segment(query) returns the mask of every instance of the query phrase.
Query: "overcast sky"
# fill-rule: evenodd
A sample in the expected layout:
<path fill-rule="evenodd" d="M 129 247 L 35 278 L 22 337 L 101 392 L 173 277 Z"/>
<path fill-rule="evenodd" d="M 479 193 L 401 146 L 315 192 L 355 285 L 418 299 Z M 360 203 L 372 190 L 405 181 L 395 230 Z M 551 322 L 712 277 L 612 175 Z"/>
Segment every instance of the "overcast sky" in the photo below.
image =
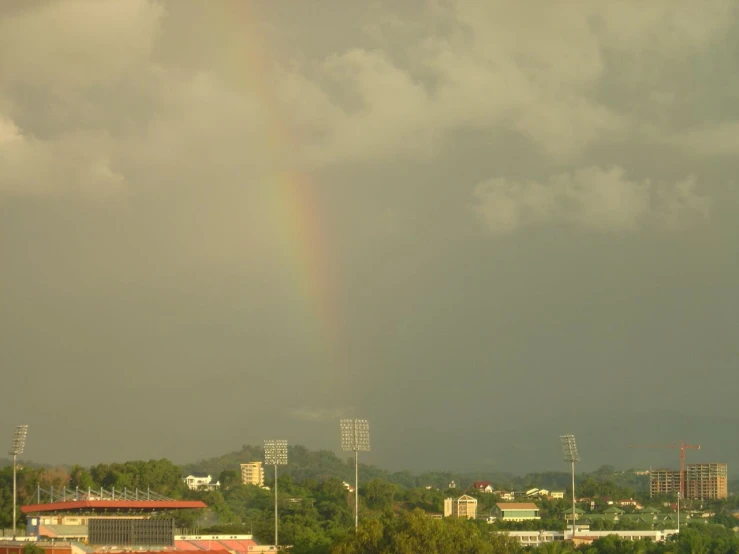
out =
<path fill-rule="evenodd" d="M 525 434 L 554 422 L 551 460 L 520 458 L 521 468 L 558 464 L 557 433 L 575 431 L 599 415 L 668 409 L 710 417 L 735 417 L 739 350 L 739 33 L 736 2 L 729 0 L 578 1 L 446 0 L 301 1 L 5 0 L 0 6 L 0 414 L 9 439 L 13 423 L 30 423 L 27 455 L 38 462 L 93 462 L 158 457 L 186 462 L 278 437 L 313 448 L 338 446 L 338 417 L 365 417 L 372 423 L 373 451 L 366 459 L 392 468 L 496 467 L 497 453 L 511 446 L 491 439 L 498 432 Z M 705 436 L 654 436 L 654 440 L 721 441 L 707 429 Z M 590 464 L 610 463 L 592 453 Z"/>

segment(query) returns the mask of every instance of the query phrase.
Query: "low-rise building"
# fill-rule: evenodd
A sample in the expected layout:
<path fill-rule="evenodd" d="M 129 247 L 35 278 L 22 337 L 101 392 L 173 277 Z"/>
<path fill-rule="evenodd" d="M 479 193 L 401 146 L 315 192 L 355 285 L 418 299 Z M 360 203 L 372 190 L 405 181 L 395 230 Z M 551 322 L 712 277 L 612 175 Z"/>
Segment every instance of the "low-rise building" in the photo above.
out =
<path fill-rule="evenodd" d="M 214 490 L 220 488 L 220 483 L 218 480 L 214 481 L 211 475 L 203 472 L 194 472 L 183 478 L 183 480 L 190 490 Z"/>
<path fill-rule="evenodd" d="M 477 490 L 484 493 L 493 493 L 494 489 L 491 483 L 487 481 L 477 481 L 473 483 L 473 487 Z"/>
<path fill-rule="evenodd" d="M 575 515 L 575 522 L 579 521 L 586 512 L 580 508 L 575 507 L 574 511 Z M 573 510 L 574 509 L 570 508 L 564 511 L 565 522 L 571 522 L 573 518 Z"/>
<path fill-rule="evenodd" d="M 641 510 L 643 509 L 643 505 L 636 500 L 632 499 L 625 499 L 617 501 L 617 504 L 621 507 L 625 507 L 630 506 L 637 510 Z"/>
<path fill-rule="evenodd" d="M 508 521 L 519 521 L 540 520 L 539 507 L 532 503 L 497 503 L 494 507 L 491 513 L 497 520 Z"/>
<path fill-rule="evenodd" d="M 647 539 L 656 542 L 661 542 L 677 531 L 666 530 L 636 531 L 618 531 L 614 530 L 604 531 L 589 531 L 578 529 L 576 535 L 576 540 L 578 544 L 589 543 L 598 538 L 614 535 L 626 540 L 636 540 Z M 566 540 L 572 540 L 572 534 L 570 529 L 563 531 L 549 531 L 545 530 L 537 531 L 533 530 L 527 531 L 502 531 L 518 541 L 524 546 L 540 546 L 547 543 L 556 542 L 560 542 Z"/>
<path fill-rule="evenodd" d="M 674 529 L 678 527 L 678 514 L 672 511 L 664 512 L 656 508 L 648 507 L 630 514 L 615 506 L 611 506 L 603 511 L 596 513 L 585 513 L 577 507 L 576 512 L 576 524 L 591 528 L 602 525 L 604 523 L 617 524 L 621 522 L 629 522 L 650 527 L 654 529 Z M 680 513 L 680 524 L 687 524 L 691 519 L 691 514 L 684 511 Z M 564 511 L 565 520 L 569 526 L 572 520 L 572 509 Z"/>
<path fill-rule="evenodd" d="M 502 499 L 500 500 L 509 501 L 513 501 L 515 497 L 514 493 L 513 492 L 503 491 L 497 491 L 496 494 Z"/>

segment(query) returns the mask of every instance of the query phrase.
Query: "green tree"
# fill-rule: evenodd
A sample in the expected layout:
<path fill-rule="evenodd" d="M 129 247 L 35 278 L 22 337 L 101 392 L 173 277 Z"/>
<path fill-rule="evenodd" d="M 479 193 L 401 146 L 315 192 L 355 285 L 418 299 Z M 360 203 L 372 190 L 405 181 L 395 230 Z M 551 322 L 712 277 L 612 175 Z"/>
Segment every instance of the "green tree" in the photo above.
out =
<path fill-rule="evenodd" d="M 223 470 L 220 474 L 218 478 L 222 489 L 229 489 L 235 486 L 240 484 L 241 480 L 241 476 L 239 471 L 230 469 L 228 470 Z"/>
<path fill-rule="evenodd" d="M 85 491 L 88 489 L 96 488 L 95 483 L 92 476 L 88 470 L 79 465 L 73 465 L 69 473 L 70 479 L 69 486 L 73 489 L 78 488 Z"/>
<path fill-rule="evenodd" d="M 493 544 L 474 522 L 450 518 L 442 520 L 432 519 L 420 510 L 402 513 L 397 517 L 384 517 L 380 520 L 376 519 L 365 520 L 355 534 L 348 537 L 333 548 L 333 554 L 415 554 L 419 553 L 430 554 L 497 554 L 502 551 L 496 550 Z"/>
<path fill-rule="evenodd" d="M 45 554 L 45 550 L 36 544 L 32 542 L 26 542 L 23 547 L 23 554 Z"/>
<path fill-rule="evenodd" d="M 365 486 L 364 493 L 368 506 L 374 509 L 383 510 L 392 507 L 393 502 L 397 491 L 397 486 L 392 483 L 379 479 L 373 479 Z"/>

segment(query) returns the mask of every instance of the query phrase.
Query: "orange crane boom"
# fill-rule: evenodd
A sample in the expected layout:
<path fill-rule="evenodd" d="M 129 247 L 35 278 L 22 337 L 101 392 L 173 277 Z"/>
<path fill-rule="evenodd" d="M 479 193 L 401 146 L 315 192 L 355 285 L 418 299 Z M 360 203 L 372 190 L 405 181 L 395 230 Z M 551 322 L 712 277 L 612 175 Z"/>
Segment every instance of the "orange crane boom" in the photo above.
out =
<path fill-rule="evenodd" d="M 679 444 L 653 444 L 633 445 L 629 445 L 629 448 L 659 448 L 680 449 L 680 496 L 685 499 L 685 485 L 684 481 L 685 473 L 685 450 L 690 449 L 694 449 L 698 450 L 702 447 L 698 444 L 688 444 L 681 440 Z"/>

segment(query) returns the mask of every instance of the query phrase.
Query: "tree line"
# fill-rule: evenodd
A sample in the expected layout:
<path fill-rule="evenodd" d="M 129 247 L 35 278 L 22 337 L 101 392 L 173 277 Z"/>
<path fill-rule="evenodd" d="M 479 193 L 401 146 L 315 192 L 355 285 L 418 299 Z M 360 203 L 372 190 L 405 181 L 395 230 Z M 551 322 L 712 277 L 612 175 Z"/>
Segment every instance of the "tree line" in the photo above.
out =
<path fill-rule="evenodd" d="M 353 528 L 353 494 L 345 484 L 353 482 L 353 462 L 326 451 L 311 451 L 301 446 L 292 446 L 289 452 L 290 464 L 281 469 L 279 486 L 280 530 L 281 542 L 293 545 L 294 554 L 323 554 L 439 552 L 521 552 L 520 546 L 504 532 L 513 529 L 564 529 L 564 513 L 570 506 L 570 500 L 538 499 L 542 521 L 511 523 L 430 518 L 431 514 L 442 514 L 444 498 L 465 493 L 478 498 L 478 516 L 488 515 L 500 497 L 471 489 L 473 480 L 490 480 L 498 488 L 524 490 L 535 487 L 568 491 L 569 475 L 565 472 L 547 472 L 519 477 L 501 474 L 498 482 L 485 475 L 440 472 L 414 475 L 409 472 L 388 472 L 372 466 L 361 465 L 359 499 L 362 525 L 356 534 Z M 176 499 L 201 499 L 210 507 L 206 510 L 174 514 L 177 526 L 193 532 L 251 533 L 261 542 L 270 543 L 273 536 L 273 493 L 269 490 L 241 483 L 238 463 L 262 459 L 261 447 L 244 447 L 242 451 L 183 467 L 166 460 L 157 460 L 56 468 L 23 466 L 18 474 L 20 504 L 34 503 L 37 487 L 79 489 L 149 490 Z M 542 546 L 534 552 L 639 552 L 647 554 L 694 552 L 739 553 L 733 531 L 727 530 L 736 523 L 731 511 L 738 507 L 734 496 L 730 500 L 707 506 L 716 513 L 710 522 L 686 527 L 679 540 L 659 545 L 645 543 L 626 543 L 610 537 L 576 550 L 562 543 Z M 661 506 L 663 499 L 649 499 L 643 477 L 604 466 L 593 473 L 578 475 L 578 496 L 639 498 L 646 504 Z M 0 468 L 0 527 L 10 527 L 12 514 L 12 468 Z M 182 477 L 195 470 L 209 472 L 221 481 L 221 489 L 213 491 L 189 491 Z M 458 484 L 456 489 L 448 489 L 451 480 Z M 268 477 L 266 485 L 271 488 L 273 484 Z"/>

